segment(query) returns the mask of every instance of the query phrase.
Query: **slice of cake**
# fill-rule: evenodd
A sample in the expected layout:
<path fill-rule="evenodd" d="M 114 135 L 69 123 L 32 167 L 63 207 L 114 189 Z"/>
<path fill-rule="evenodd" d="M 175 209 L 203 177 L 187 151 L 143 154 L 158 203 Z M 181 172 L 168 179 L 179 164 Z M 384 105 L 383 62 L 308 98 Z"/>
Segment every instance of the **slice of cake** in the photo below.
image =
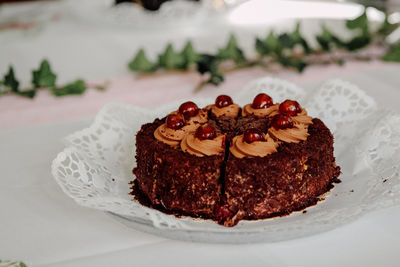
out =
<path fill-rule="evenodd" d="M 225 135 L 217 131 L 214 127 L 204 124 L 208 121 L 207 114 L 204 110 L 199 110 L 193 102 L 187 102 L 182 105 L 178 112 L 174 112 L 161 120 L 157 119 L 152 123 L 143 125 L 136 138 L 137 152 L 136 156 L 137 166 L 134 170 L 138 189 L 147 197 L 148 203 L 152 206 L 164 209 L 168 211 L 175 211 L 182 214 L 200 217 L 213 218 L 215 206 L 219 201 L 221 190 L 221 171 L 224 165 L 225 141 Z"/>

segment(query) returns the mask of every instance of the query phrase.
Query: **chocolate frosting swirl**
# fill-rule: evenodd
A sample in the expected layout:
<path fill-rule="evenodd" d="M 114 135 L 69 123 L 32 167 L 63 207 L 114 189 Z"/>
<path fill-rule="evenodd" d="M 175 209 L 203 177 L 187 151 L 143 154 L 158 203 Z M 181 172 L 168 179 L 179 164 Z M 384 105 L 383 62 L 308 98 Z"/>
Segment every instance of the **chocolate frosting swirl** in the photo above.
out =
<path fill-rule="evenodd" d="M 178 130 L 172 129 L 167 127 L 165 123 L 161 125 L 154 131 L 154 137 L 158 140 L 169 145 L 174 147 L 178 147 L 179 145 L 180 139 L 181 141 L 186 133 L 183 129 L 183 128 Z"/>
<path fill-rule="evenodd" d="M 245 105 L 242 110 L 242 116 L 254 115 L 258 117 L 263 117 L 272 116 L 278 113 L 279 107 L 279 103 L 277 103 L 267 108 L 258 109 L 254 109 L 250 104 Z"/>
<path fill-rule="evenodd" d="M 232 144 L 230 148 L 230 152 L 237 158 L 252 157 L 263 157 L 273 153 L 277 151 L 278 143 L 276 142 L 266 134 L 265 137 L 265 141 L 257 141 L 250 143 L 245 142 L 243 139 L 243 135 L 238 136 L 234 136 Z"/>
<path fill-rule="evenodd" d="M 312 124 L 312 117 L 311 117 L 307 115 L 307 111 L 305 109 L 301 109 L 303 110 L 298 114 L 296 116 L 292 116 L 293 121 L 298 124 L 301 124 L 308 125 Z"/>
<path fill-rule="evenodd" d="M 194 124 L 194 130 L 196 130 L 198 125 L 201 124 L 206 123 L 208 120 L 207 111 L 206 111 L 202 109 L 200 110 L 199 110 L 198 114 L 190 118 L 186 123 L 187 124 L 184 128 L 188 126 L 193 126 Z M 175 111 L 170 114 L 175 114 L 179 112 L 177 111 Z"/>
<path fill-rule="evenodd" d="M 211 140 L 207 139 L 203 140 L 197 138 L 192 134 L 188 134 L 190 135 L 185 135 L 181 142 L 181 148 L 183 151 L 193 155 L 200 156 L 198 157 L 217 155 L 224 152 L 225 142 L 225 135 L 219 135 Z"/>
<path fill-rule="evenodd" d="M 186 121 L 186 125 L 181 129 L 183 129 L 188 132 L 192 131 L 191 130 L 195 131 L 200 124 L 203 124 L 207 122 L 208 120 L 208 119 L 207 111 L 203 109 L 200 110 L 199 110 L 198 114 L 194 116 L 189 118 L 190 119 Z M 177 114 L 178 112 L 179 111 L 174 111 L 169 114 Z"/>
<path fill-rule="evenodd" d="M 165 123 L 161 125 L 155 130 L 154 135 L 156 139 L 169 145 L 177 148 L 180 142 L 186 134 L 194 132 L 198 126 L 204 123 L 208 120 L 207 112 L 203 110 L 199 110 L 199 113 L 195 116 L 191 117 L 185 126 L 177 130 L 168 128 Z M 177 112 L 176 110 L 170 114 L 176 114 Z"/>
<path fill-rule="evenodd" d="M 308 127 L 307 125 L 299 124 L 295 124 L 293 128 L 281 129 L 278 130 L 273 127 L 271 127 L 268 131 L 269 134 L 275 138 L 281 141 L 289 143 L 298 143 L 302 141 L 306 140 L 309 135 L 308 132 Z"/>
<path fill-rule="evenodd" d="M 219 108 L 215 105 L 211 105 L 207 107 L 212 110 L 210 111 L 217 117 L 223 116 L 224 115 L 228 117 L 235 118 L 239 115 L 240 108 L 239 105 L 235 104 L 231 104 L 231 105 L 221 108 Z"/>

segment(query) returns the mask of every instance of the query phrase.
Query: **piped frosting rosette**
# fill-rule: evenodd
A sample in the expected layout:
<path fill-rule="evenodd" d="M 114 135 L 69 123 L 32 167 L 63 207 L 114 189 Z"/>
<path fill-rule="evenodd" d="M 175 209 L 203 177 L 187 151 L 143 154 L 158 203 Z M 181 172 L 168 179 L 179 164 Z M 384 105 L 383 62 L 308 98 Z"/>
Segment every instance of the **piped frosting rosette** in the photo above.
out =
<path fill-rule="evenodd" d="M 211 111 L 216 117 L 225 116 L 232 118 L 236 118 L 239 114 L 240 109 L 239 105 L 235 104 L 231 104 L 231 105 L 224 107 L 220 108 L 215 105 L 209 105 L 208 107 Z"/>
<path fill-rule="evenodd" d="M 230 148 L 230 152 L 237 158 L 252 157 L 264 157 L 277 151 L 278 143 L 276 142 L 267 134 L 264 136 L 263 140 L 251 142 L 246 142 L 244 138 L 244 134 L 234 137 Z"/>
<path fill-rule="evenodd" d="M 181 142 L 181 147 L 182 151 L 186 152 L 193 155 L 200 156 L 198 157 L 217 155 L 223 153 L 225 149 L 225 135 L 219 134 L 213 139 L 206 139 L 202 140 L 196 137 L 194 133 L 190 133 L 192 134 L 185 135 Z"/>
<path fill-rule="evenodd" d="M 269 117 L 274 115 L 278 113 L 279 107 L 279 103 L 275 104 L 274 105 L 273 100 L 269 95 L 262 93 L 260 93 L 254 98 L 252 103 L 250 104 L 245 105 L 242 110 L 242 115 L 243 117 L 251 115 L 253 115 L 260 118 Z"/>
<path fill-rule="evenodd" d="M 238 117 L 240 110 L 240 106 L 234 103 L 231 97 L 230 97 L 226 95 L 220 95 L 215 99 L 215 104 L 209 105 L 204 109 L 210 110 L 216 117 L 226 116 L 227 117 L 234 118 Z"/>
<path fill-rule="evenodd" d="M 242 116 L 246 117 L 244 116 L 254 115 L 261 118 L 264 117 L 268 117 L 273 116 L 278 113 L 279 105 L 279 103 L 275 104 L 266 108 L 254 108 L 253 109 L 252 104 L 247 104 L 243 107 L 242 112 Z"/>
<path fill-rule="evenodd" d="M 299 113 L 294 116 L 292 116 L 292 118 L 296 125 L 297 124 L 301 124 L 307 126 L 311 124 L 312 124 L 312 117 L 308 116 L 308 115 L 307 111 L 303 108 L 300 113 Z"/>
<path fill-rule="evenodd" d="M 171 146 L 175 147 L 179 147 L 179 145 L 184 136 L 195 131 L 201 125 L 208 121 L 207 111 L 200 109 L 195 106 L 196 110 L 192 116 L 183 116 L 182 114 L 181 107 L 186 104 L 189 103 L 196 105 L 192 102 L 187 102 L 182 104 L 179 110 L 173 112 L 168 115 L 165 123 L 159 126 L 154 132 L 154 137 L 158 140 Z M 182 121 L 173 121 L 172 123 L 168 123 L 168 118 L 171 117 L 181 117 Z"/>
<path fill-rule="evenodd" d="M 280 104 L 279 109 L 279 113 L 272 118 L 271 122 L 271 126 L 267 132 L 274 138 L 280 141 L 290 143 L 298 143 L 307 139 L 309 135 L 308 131 L 308 127 L 312 122 L 312 117 L 308 116 L 307 111 L 303 108 L 295 101 L 290 100 L 286 100 Z"/>
<path fill-rule="evenodd" d="M 272 126 L 268 131 L 268 133 L 276 139 L 283 142 L 292 143 L 298 143 L 307 139 L 308 135 L 309 137 L 307 126 L 305 125 L 299 124 L 295 124 L 292 128 L 282 129 L 276 129 Z"/>

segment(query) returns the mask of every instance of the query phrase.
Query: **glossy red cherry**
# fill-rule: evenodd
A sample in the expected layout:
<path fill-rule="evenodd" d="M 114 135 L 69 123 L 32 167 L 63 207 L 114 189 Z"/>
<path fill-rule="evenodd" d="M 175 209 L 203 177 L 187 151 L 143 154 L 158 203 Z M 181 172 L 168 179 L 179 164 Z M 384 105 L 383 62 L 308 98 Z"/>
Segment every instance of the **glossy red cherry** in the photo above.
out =
<path fill-rule="evenodd" d="M 209 125 L 203 125 L 198 127 L 195 133 L 195 137 L 201 140 L 209 139 L 213 139 L 216 137 L 216 133 L 215 128 Z"/>
<path fill-rule="evenodd" d="M 280 113 L 288 115 L 293 116 L 301 112 L 301 108 L 298 102 L 296 101 L 290 100 L 286 100 L 280 104 L 279 107 L 279 111 Z"/>
<path fill-rule="evenodd" d="M 215 106 L 219 108 L 227 107 L 228 106 L 233 104 L 233 101 L 231 97 L 227 95 L 220 95 L 216 98 L 215 102 Z"/>
<path fill-rule="evenodd" d="M 248 143 L 251 143 L 257 141 L 263 141 L 265 140 L 265 136 L 263 132 L 259 130 L 254 128 L 250 128 L 250 129 L 245 130 L 243 134 L 243 140 Z"/>
<path fill-rule="evenodd" d="M 183 116 L 180 114 L 169 114 L 166 119 L 166 123 L 167 127 L 176 130 L 181 129 L 185 124 L 185 120 Z"/>
<path fill-rule="evenodd" d="M 273 101 L 271 97 L 269 95 L 262 93 L 260 93 L 255 97 L 251 106 L 252 108 L 256 109 L 260 109 L 267 108 L 273 105 Z"/>
<path fill-rule="evenodd" d="M 180 105 L 179 110 L 178 110 L 180 114 L 182 114 L 185 118 L 189 118 L 194 116 L 198 114 L 199 110 L 198 106 L 193 102 L 191 100 Z"/>
<path fill-rule="evenodd" d="M 276 114 L 272 119 L 271 123 L 274 128 L 278 130 L 281 129 L 283 129 L 292 128 L 294 125 L 293 119 L 289 116 L 284 114 Z"/>

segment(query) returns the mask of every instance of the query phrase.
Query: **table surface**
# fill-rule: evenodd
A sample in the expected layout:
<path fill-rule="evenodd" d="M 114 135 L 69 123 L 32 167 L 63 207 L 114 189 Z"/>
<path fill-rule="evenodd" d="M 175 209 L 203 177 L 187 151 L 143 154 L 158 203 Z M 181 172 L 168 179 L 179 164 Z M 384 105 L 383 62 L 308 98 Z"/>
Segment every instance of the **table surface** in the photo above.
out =
<path fill-rule="evenodd" d="M 34 67 L 44 55 L 59 69 L 60 80 L 67 80 L 79 74 L 96 81 L 107 79 L 111 81 L 111 87 L 104 92 L 91 91 L 83 96 L 57 99 L 42 91 L 34 101 L 12 96 L 0 97 L 0 158 L 2 174 L 0 181 L 0 259 L 22 260 L 30 266 L 228 266 L 380 266 L 399 266 L 400 232 L 400 207 L 394 207 L 369 214 L 350 224 L 328 232 L 305 238 L 275 243 L 236 245 L 222 245 L 174 241 L 143 233 L 127 228 L 102 212 L 82 207 L 64 194 L 52 178 L 50 171 L 51 161 L 63 147 L 62 137 L 88 126 L 99 109 L 108 101 L 119 101 L 142 106 L 151 106 L 193 96 L 193 86 L 199 78 L 194 73 L 166 75 L 155 78 L 137 79 L 126 72 L 123 62 L 143 43 L 137 40 L 139 35 L 126 35 L 105 30 L 89 36 L 83 34 L 86 30 L 71 30 L 73 23 L 66 19 L 40 28 L 33 38 L 29 33 L 0 32 L 0 56 L 0 70 L 5 70 L 10 62 L 14 64 L 19 74 Z M 315 89 L 328 79 L 340 78 L 356 84 L 377 100 L 378 104 L 400 112 L 399 99 L 400 65 L 377 62 L 350 62 L 344 66 L 311 67 L 302 74 L 285 71 L 273 75 L 296 83 L 307 90 Z M 222 93 L 233 93 L 255 78 L 272 74 L 258 68 L 230 73 L 221 88 L 208 87 L 197 94 L 210 96 Z M 67 37 L 58 30 L 70 27 L 68 32 L 84 44 L 95 42 L 99 45 L 90 53 L 91 48 L 84 45 L 78 54 L 79 47 L 62 45 Z M 151 37 L 148 33 L 145 38 L 153 43 L 159 42 L 164 36 Z M 244 41 L 259 30 L 241 36 Z M 198 40 L 206 40 L 208 35 L 204 33 Z M 106 66 L 97 66 L 99 62 L 107 62 Z M 57 37 L 65 39 L 49 41 Z M 110 55 L 104 55 L 104 51 L 110 51 Z M 180 36 L 181 41 L 188 36 Z M 221 41 L 222 36 L 213 45 Z"/>

